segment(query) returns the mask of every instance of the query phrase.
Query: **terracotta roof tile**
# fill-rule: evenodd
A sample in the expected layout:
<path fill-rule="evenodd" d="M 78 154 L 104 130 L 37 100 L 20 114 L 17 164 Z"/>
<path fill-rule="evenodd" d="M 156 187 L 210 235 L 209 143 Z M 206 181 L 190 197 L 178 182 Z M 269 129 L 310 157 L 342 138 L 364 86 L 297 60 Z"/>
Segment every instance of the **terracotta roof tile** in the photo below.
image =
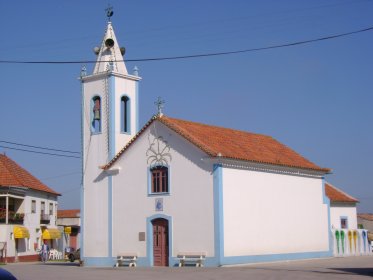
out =
<path fill-rule="evenodd" d="M 321 168 L 303 157 L 285 145 L 282 144 L 273 138 L 269 136 L 231 129 L 187 121 L 170 118 L 165 116 L 159 119 L 164 124 L 184 137 L 211 156 L 218 156 L 219 154 L 223 157 L 233 159 L 285 166 L 316 170 L 329 172 L 329 169 Z"/>
<path fill-rule="evenodd" d="M 373 214 L 369 213 L 360 213 L 362 214 L 357 214 L 358 218 L 359 218 L 366 220 L 373 221 Z"/>
<path fill-rule="evenodd" d="M 57 213 L 57 218 L 76 218 L 80 217 L 80 209 L 68 209 L 66 210 L 58 210 Z"/>
<path fill-rule="evenodd" d="M 357 199 L 351 196 L 332 185 L 328 183 L 325 183 L 325 192 L 331 202 L 346 202 L 355 203 L 359 202 Z"/>
<path fill-rule="evenodd" d="M 269 164 L 313 170 L 329 173 L 330 169 L 320 167 L 300 155 L 288 147 L 269 136 L 231 129 L 182 120 L 162 116 L 154 116 L 139 132 L 106 166 L 102 167 L 107 170 L 120 156 L 142 133 L 156 119 L 174 131 L 205 152 L 210 156 L 215 157 L 220 156 L 224 158 L 241 160 Z"/>
<path fill-rule="evenodd" d="M 49 193 L 56 195 L 61 195 L 44 184 L 26 170 L 20 166 L 15 162 L 3 154 L 0 154 L 0 187 L 26 187 L 34 190 L 41 191 Z"/>

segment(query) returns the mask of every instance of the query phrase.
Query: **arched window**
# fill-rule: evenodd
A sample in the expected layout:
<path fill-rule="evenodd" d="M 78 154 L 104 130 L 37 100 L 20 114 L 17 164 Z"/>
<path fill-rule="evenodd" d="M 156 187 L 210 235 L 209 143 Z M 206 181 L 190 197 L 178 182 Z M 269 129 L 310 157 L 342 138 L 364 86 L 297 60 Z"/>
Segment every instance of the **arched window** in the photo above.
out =
<path fill-rule="evenodd" d="M 101 132 L 101 98 L 97 96 L 92 99 L 92 117 L 92 131 L 93 133 L 97 133 Z"/>
<path fill-rule="evenodd" d="M 122 96 L 121 99 L 121 132 L 125 132 L 126 133 L 130 131 L 130 99 L 126 96 Z"/>
<path fill-rule="evenodd" d="M 168 174 L 168 167 L 162 166 L 157 166 L 150 169 L 151 173 L 152 182 L 151 185 L 151 192 L 154 193 L 165 193 L 169 192 L 169 188 L 168 183 L 169 185 Z"/>

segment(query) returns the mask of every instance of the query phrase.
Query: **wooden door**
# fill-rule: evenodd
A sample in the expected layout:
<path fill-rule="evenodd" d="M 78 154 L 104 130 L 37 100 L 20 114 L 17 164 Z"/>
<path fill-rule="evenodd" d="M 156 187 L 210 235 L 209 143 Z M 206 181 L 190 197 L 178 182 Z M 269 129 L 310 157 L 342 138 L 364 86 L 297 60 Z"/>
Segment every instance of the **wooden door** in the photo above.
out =
<path fill-rule="evenodd" d="M 168 266 L 168 257 L 169 259 L 168 250 L 169 246 L 168 241 L 168 221 L 164 219 L 157 219 L 152 221 L 153 229 L 153 248 L 154 266 Z"/>

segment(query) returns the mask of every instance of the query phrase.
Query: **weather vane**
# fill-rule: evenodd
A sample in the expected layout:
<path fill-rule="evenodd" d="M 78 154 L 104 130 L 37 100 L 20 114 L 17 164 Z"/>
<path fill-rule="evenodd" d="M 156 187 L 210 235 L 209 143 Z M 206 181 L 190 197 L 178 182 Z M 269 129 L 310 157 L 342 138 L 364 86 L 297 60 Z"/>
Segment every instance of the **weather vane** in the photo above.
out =
<path fill-rule="evenodd" d="M 158 97 L 157 101 L 153 103 L 157 106 L 158 115 L 162 116 L 163 115 L 162 110 L 164 106 L 165 102 L 161 97 Z"/>
<path fill-rule="evenodd" d="M 108 8 L 105 9 L 105 10 L 107 14 L 106 14 L 108 18 L 109 21 L 111 21 L 111 17 L 112 17 L 114 12 L 113 11 L 113 7 L 109 4 L 108 3 Z"/>

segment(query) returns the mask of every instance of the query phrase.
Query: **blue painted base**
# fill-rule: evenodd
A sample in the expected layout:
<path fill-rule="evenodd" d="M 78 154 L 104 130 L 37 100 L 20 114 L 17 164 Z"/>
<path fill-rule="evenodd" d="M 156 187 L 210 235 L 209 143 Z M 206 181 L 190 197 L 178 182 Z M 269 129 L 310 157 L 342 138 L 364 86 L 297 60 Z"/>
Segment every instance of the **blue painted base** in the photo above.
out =
<path fill-rule="evenodd" d="M 116 262 L 116 258 L 106 257 L 85 257 L 84 259 L 83 257 L 84 266 L 93 267 L 112 267 L 114 266 Z"/>
<path fill-rule="evenodd" d="M 278 261 L 297 260 L 305 259 L 322 258 L 331 257 L 334 255 L 329 251 L 322 251 L 320 252 L 311 252 L 297 253 L 279 254 L 263 255 L 241 256 L 224 257 L 220 265 L 224 265 L 245 264 L 253 263 L 268 262 Z"/>
<path fill-rule="evenodd" d="M 207 257 L 205 260 L 205 267 L 215 267 L 227 265 L 234 265 L 277 261 L 297 260 L 317 258 L 324 258 L 333 256 L 332 252 L 328 251 L 323 251 L 319 252 L 313 252 L 297 253 L 281 254 L 261 255 L 241 256 L 223 257 L 220 263 L 217 257 Z M 90 267 L 113 267 L 116 262 L 116 258 L 102 257 L 95 258 L 84 258 L 84 265 Z M 137 261 L 137 267 L 151 267 L 151 263 L 149 259 L 145 257 L 140 257 Z M 177 267 L 179 263 L 178 259 L 174 257 L 169 258 L 169 267 Z"/>

